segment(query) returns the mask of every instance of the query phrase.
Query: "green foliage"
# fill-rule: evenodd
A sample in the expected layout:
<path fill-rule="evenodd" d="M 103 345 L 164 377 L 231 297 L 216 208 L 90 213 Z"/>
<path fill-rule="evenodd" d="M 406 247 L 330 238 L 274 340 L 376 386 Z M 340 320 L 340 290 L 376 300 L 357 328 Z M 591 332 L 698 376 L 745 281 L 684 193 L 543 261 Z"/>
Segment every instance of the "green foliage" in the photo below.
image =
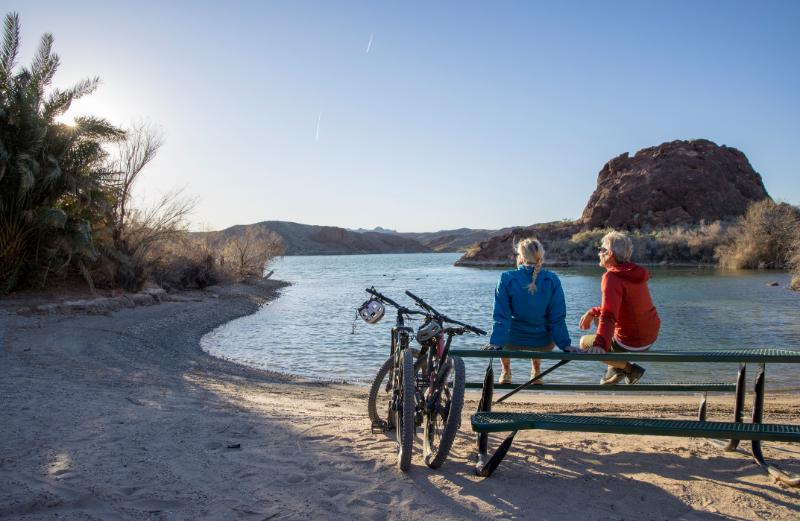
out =
<path fill-rule="evenodd" d="M 103 119 L 87 117 L 77 119 L 74 128 L 55 121 L 68 110 L 72 102 L 92 93 L 100 83 L 98 78 L 86 78 L 67 90 L 49 89 L 59 65 L 59 57 L 52 52 L 53 36 L 44 34 L 29 67 L 17 67 L 20 41 L 19 16 L 13 13 L 5 17 L 3 43 L 0 52 L 0 259 L 0 296 L 21 283 L 44 280 L 50 271 L 61 272 L 72 269 L 82 273 L 91 286 L 90 265 L 98 256 L 92 232 L 102 220 L 106 204 L 114 196 L 106 183 L 109 173 L 102 167 L 106 156 L 102 144 L 124 138 L 124 132 Z"/>

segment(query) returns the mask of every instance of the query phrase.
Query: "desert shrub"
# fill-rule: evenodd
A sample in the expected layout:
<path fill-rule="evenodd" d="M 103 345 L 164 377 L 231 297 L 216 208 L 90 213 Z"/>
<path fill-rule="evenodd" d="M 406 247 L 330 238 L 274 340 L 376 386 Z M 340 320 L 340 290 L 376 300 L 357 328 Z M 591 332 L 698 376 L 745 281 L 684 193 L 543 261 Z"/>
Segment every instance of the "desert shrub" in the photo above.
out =
<path fill-rule="evenodd" d="M 197 236 L 188 234 L 177 241 L 164 241 L 151 250 L 147 263 L 147 267 L 149 279 L 168 291 L 175 290 L 202 289 L 208 286 L 220 284 L 228 284 L 234 282 L 234 277 L 220 265 L 219 261 L 221 254 L 219 246 L 206 235 Z"/>
<path fill-rule="evenodd" d="M 770 199 L 750 203 L 745 214 L 730 230 L 730 238 L 727 244 L 720 245 L 715 251 L 722 267 L 737 268 L 778 268 L 791 264 L 798 235 L 800 235 L 800 209 L 786 203 L 777 203 Z"/>
<path fill-rule="evenodd" d="M 792 267 L 792 272 L 797 275 L 792 280 L 789 287 L 796 291 L 800 291 L 800 234 L 799 232 L 794 241 L 792 251 L 790 258 L 790 263 Z"/>
<path fill-rule="evenodd" d="M 481 252 L 481 248 L 480 243 L 476 242 L 472 244 L 466 249 L 465 256 L 469 258 L 470 257 L 474 257 L 480 250 Z"/>
<path fill-rule="evenodd" d="M 221 264 L 232 272 L 238 281 L 260 280 L 264 275 L 266 269 L 276 257 L 283 258 L 285 251 L 282 238 L 277 233 L 255 226 L 239 228 L 227 241 L 222 253 Z"/>
<path fill-rule="evenodd" d="M 633 243 L 634 252 L 631 260 L 640 263 L 656 263 L 664 261 L 673 263 L 684 262 L 698 262 L 709 263 L 714 262 L 715 249 L 727 240 L 726 230 L 729 225 L 721 222 L 703 223 L 695 225 L 684 224 L 662 229 L 653 229 L 646 227 L 626 233 Z M 553 241 L 548 251 L 573 260 L 586 261 L 596 261 L 602 238 L 613 229 L 597 229 L 592 231 L 586 230 L 574 234 L 570 239 Z"/>

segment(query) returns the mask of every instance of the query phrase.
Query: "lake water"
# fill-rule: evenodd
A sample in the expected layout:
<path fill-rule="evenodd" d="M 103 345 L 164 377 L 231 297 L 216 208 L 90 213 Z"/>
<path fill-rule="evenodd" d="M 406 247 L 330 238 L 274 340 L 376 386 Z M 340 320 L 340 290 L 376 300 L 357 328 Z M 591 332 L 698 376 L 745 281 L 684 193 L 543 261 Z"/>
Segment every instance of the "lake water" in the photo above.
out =
<path fill-rule="evenodd" d="M 369 297 L 364 289 L 373 285 L 379 292 L 412 309 L 414 302 L 404 294 L 406 289 L 426 300 L 433 307 L 452 318 L 491 332 L 494 288 L 502 269 L 452 267 L 461 254 L 394 254 L 378 255 L 287 257 L 274 265 L 275 277 L 295 283 L 283 290 L 282 296 L 252 315 L 229 322 L 203 337 L 201 346 L 210 353 L 278 372 L 332 380 L 368 383 L 389 353 L 389 338 L 395 315 L 387 305 L 387 317 L 372 326 L 358 319 L 355 334 L 351 334 L 356 308 Z M 651 267 L 650 291 L 663 324 L 655 350 L 706 350 L 755 347 L 800 350 L 800 294 L 785 289 L 792 276 L 785 271 L 770 271 Z M 574 346 L 580 341 L 579 318 L 587 309 L 600 304 L 600 279 L 605 270 L 598 268 L 552 268 L 562 281 L 568 308 L 567 324 Z M 706 364 L 702 365 L 649 363 L 642 383 L 735 381 L 737 364 Z M 546 381 L 597 383 L 606 367 L 597 362 L 572 362 L 549 375 Z M 777 364 L 767 367 L 767 384 L 774 390 L 800 390 L 799 365 Z M 454 338 L 452 348 L 479 348 L 489 340 L 472 334 Z M 466 360 L 468 380 L 481 380 L 486 361 Z M 515 380 L 526 380 L 530 370 L 529 361 L 511 361 Z M 748 370 L 750 381 L 756 371 L 754 366 Z M 416 328 L 421 322 L 413 321 L 407 324 Z M 779 282 L 779 287 L 766 286 L 771 282 Z"/>

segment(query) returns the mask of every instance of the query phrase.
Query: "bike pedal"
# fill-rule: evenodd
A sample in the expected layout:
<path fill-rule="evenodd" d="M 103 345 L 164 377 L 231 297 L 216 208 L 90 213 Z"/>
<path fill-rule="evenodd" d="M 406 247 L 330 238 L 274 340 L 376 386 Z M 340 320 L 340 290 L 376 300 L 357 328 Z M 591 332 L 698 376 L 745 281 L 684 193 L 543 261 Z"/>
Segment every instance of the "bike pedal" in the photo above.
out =
<path fill-rule="evenodd" d="M 388 431 L 388 424 L 386 421 L 378 420 L 372 422 L 371 430 L 372 434 L 382 434 Z"/>

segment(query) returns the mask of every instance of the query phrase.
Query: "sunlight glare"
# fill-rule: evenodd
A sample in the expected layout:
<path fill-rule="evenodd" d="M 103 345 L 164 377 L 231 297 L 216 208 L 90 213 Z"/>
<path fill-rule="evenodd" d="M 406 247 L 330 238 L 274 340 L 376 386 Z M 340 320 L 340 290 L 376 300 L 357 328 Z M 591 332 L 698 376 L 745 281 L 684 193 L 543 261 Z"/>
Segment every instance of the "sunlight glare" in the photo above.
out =
<path fill-rule="evenodd" d="M 73 116 L 69 115 L 69 110 L 68 112 L 59 116 L 55 118 L 55 122 L 63 124 L 72 127 L 76 124 Z"/>

